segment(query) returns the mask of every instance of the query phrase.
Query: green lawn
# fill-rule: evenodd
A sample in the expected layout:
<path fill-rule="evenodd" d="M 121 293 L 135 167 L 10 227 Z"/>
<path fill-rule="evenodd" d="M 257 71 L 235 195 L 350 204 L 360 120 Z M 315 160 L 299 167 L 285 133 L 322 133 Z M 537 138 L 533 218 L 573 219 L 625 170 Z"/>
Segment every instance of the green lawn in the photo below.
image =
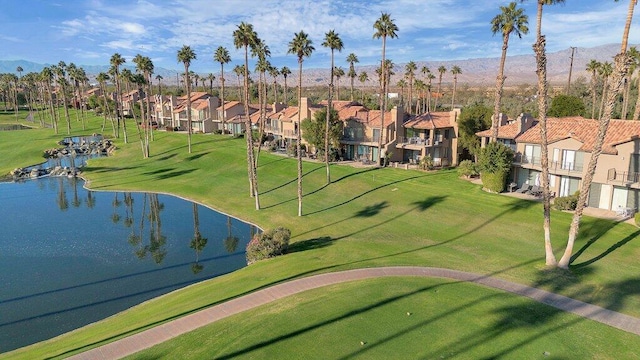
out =
<path fill-rule="evenodd" d="M 225 319 L 131 356 L 126 359 L 256 359 L 386 359 L 409 358 L 432 359 L 455 358 L 478 359 L 546 359 L 631 359 L 640 357 L 640 343 L 636 336 L 523 298 L 474 285 L 435 279 L 403 278 L 386 278 L 348 283 L 310 291 Z"/>
<path fill-rule="evenodd" d="M 292 252 L 286 256 L 258 263 L 233 273 L 167 295 L 75 332 L 7 354 L 19 358 L 36 358 L 75 353 L 272 284 L 316 273 L 362 267 L 393 265 L 435 266 L 482 273 L 549 290 L 631 315 L 640 316 L 640 248 L 637 237 L 640 233 L 636 227 L 593 218 L 584 218 L 571 272 L 545 270 L 541 227 L 542 211 L 540 204 L 483 192 L 479 186 L 457 178 L 455 171 L 420 172 L 395 169 L 359 169 L 346 166 L 332 166 L 332 183 L 326 187 L 323 164 L 308 162 L 304 164 L 304 216 L 297 218 L 296 160 L 263 152 L 260 156 L 259 176 L 262 210 L 254 211 L 254 201 L 249 196 L 244 146 L 244 140 L 212 135 L 193 135 L 193 154 L 187 154 L 186 134 L 158 132 L 151 148 L 151 159 L 142 159 L 138 143 L 124 144 L 118 139 L 119 148 L 114 157 L 92 160 L 84 172 L 93 190 L 146 190 L 170 193 L 195 200 L 265 228 L 285 226 L 292 230 Z M 53 146 L 62 135 L 55 136 L 50 129 L 0 132 L 0 170 L 7 171 L 23 164 L 18 162 L 41 156 L 42 149 Z M 581 324 L 592 331 L 564 329 L 576 343 L 594 342 L 594 346 L 602 346 L 602 353 L 625 356 L 614 341 L 601 342 L 588 335 L 601 330 L 602 326 L 584 320 Z M 571 214 L 553 211 L 552 235 L 557 254 L 562 254 Z M 504 328 L 505 349 L 522 341 L 516 329 Z M 376 295 L 371 299 L 385 299 L 385 288 L 374 281 L 368 290 Z M 73 123 L 75 133 L 91 133 L 99 130 L 100 119 L 95 118 L 86 132 L 79 131 L 80 123 Z M 530 301 L 504 295 L 504 301 L 516 308 L 524 302 L 535 307 Z M 273 335 L 259 322 L 253 322 L 257 338 Z M 328 312 L 345 310 L 334 301 L 326 304 Z M 460 286 L 461 291 L 482 294 L 477 286 Z M 338 285 L 326 294 L 338 298 L 344 288 Z M 288 300 L 257 311 L 275 311 Z M 454 335 L 448 341 L 465 341 L 465 334 Z M 411 286 L 411 280 L 397 279 L 399 285 Z M 399 336 L 399 341 L 411 342 L 411 337 Z M 301 294 L 300 299 L 314 299 L 308 294 Z M 21 142 L 30 142 L 29 147 L 17 146 Z M 536 322 L 530 329 L 542 330 Z M 617 332 L 612 337 L 627 339 Z M 236 344 L 229 349 L 243 348 Z"/>

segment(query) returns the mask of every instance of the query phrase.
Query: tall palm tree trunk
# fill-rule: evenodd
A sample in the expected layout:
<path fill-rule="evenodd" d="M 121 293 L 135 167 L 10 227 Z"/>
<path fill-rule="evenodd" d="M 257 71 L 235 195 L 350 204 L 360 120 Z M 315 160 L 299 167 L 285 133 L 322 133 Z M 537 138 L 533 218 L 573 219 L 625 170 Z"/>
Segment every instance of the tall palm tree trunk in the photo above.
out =
<path fill-rule="evenodd" d="M 537 16 L 537 40 L 533 47 L 536 58 L 538 81 L 538 103 L 539 113 L 538 118 L 540 126 L 541 144 L 541 156 L 543 207 L 543 225 L 545 256 L 545 264 L 548 266 L 555 266 L 557 262 L 551 242 L 551 222 L 550 203 L 551 199 L 549 181 L 549 163 L 548 148 L 547 125 L 547 113 L 548 105 L 547 98 L 548 94 L 546 46 L 545 36 L 541 35 L 541 23 L 543 7 L 543 3 L 538 1 Z"/>
<path fill-rule="evenodd" d="M 245 62 L 244 85 L 244 97 L 245 119 L 245 134 L 247 145 L 248 171 L 251 195 L 254 197 L 256 210 L 260 210 L 259 194 L 258 190 L 256 164 L 254 156 L 251 120 L 249 114 L 249 109 L 248 102 L 249 104 L 248 87 L 249 87 L 248 80 L 248 47 L 245 45 Z"/>
<path fill-rule="evenodd" d="M 614 58 L 615 67 L 611 77 L 604 114 L 599 121 L 598 133 L 593 148 L 587 171 L 583 179 L 577 206 L 572 219 L 566 248 L 562 257 L 558 263 L 558 267 L 567 269 L 572 259 L 573 248 L 579 229 L 581 217 L 587 201 L 589 192 L 599 157 L 601 153 L 607 131 L 618 95 L 622 86 L 623 80 L 627 73 L 631 63 L 631 59 L 626 52 L 626 48 L 623 48 L 621 52 Z"/>
<path fill-rule="evenodd" d="M 508 43 L 509 35 L 507 34 L 503 39 L 502 53 L 500 62 L 499 73 L 496 79 L 496 93 L 494 107 L 494 116 L 492 120 L 492 124 L 491 141 L 496 143 L 498 135 L 498 130 L 500 118 L 500 110 L 501 100 L 505 78 L 504 75 L 504 70 L 506 59 L 506 55 L 508 47 Z"/>
<path fill-rule="evenodd" d="M 331 48 L 331 62 L 330 79 L 328 99 L 328 103 L 326 117 L 325 127 L 324 150 L 324 157 L 326 168 L 326 177 L 327 185 L 331 183 L 330 169 L 329 158 L 329 142 L 330 120 L 332 105 L 334 71 L 334 50 L 335 49 Z M 352 86 L 353 84 L 353 77 L 352 79 Z M 353 93 L 352 96 L 353 101 Z"/>
<path fill-rule="evenodd" d="M 380 96 L 381 100 L 380 111 L 380 121 L 378 145 L 378 157 L 377 161 L 379 166 L 381 164 L 382 154 L 382 135 L 384 127 L 384 116 L 386 109 L 387 104 L 386 100 L 387 96 L 386 92 L 387 72 L 385 59 L 386 45 L 386 36 L 382 36 L 382 47 L 381 72 L 381 92 Z"/>
<path fill-rule="evenodd" d="M 302 94 L 301 90 L 302 82 L 302 61 L 299 61 L 299 70 L 298 93 L 298 118 L 296 135 L 297 165 L 297 177 L 298 175 L 297 184 L 298 208 L 298 217 L 302 216 L 302 199 L 303 195 L 302 172 L 301 141 L 301 114 L 302 108 L 301 104 Z"/>
<path fill-rule="evenodd" d="M 632 119 L 635 120 L 639 120 L 640 118 L 640 76 L 639 76 L 637 81 L 638 89 L 638 98 L 637 98 L 635 107 Z"/>

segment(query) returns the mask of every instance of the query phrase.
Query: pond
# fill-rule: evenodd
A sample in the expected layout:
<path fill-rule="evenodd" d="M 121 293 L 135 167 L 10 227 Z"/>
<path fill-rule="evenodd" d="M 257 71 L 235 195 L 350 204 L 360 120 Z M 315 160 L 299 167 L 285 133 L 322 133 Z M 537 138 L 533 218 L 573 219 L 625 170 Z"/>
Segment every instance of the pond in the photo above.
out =
<path fill-rule="evenodd" d="M 194 203 L 171 196 L 147 193 L 95 192 L 86 190 L 79 178 L 45 177 L 39 179 L 13 183 L 0 183 L 0 353 L 47 339 L 102 319 L 147 300 L 194 283 L 236 270 L 246 265 L 245 246 L 258 228 Z"/>

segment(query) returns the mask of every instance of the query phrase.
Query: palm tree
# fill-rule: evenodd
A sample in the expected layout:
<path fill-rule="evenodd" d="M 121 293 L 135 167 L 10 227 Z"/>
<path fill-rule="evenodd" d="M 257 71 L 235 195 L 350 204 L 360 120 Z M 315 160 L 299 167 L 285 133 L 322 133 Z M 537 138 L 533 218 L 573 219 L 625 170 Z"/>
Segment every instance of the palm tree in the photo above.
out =
<path fill-rule="evenodd" d="M 419 79 L 415 79 L 414 87 L 415 87 L 417 95 L 416 112 L 417 113 L 421 112 L 424 107 L 425 100 L 425 96 L 424 92 L 426 88 L 426 87 L 425 83 L 421 80 Z"/>
<path fill-rule="evenodd" d="M 432 82 L 436 77 L 433 73 L 429 72 L 427 75 L 428 82 L 427 87 L 428 95 L 428 99 L 427 112 L 430 112 L 431 110 L 431 104 L 432 86 Z"/>
<path fill-rule="evenodd" d="M 270 66 L 268 70 L 270 76 L 272 77 L 273 81 L 273 89 L 274 103 L 277 103 L 277 78 L 279 74 L 280 76 L 280 72 L 278 68 L 273 66 Z"/>
<path fill-rule="evenodd" d="M 586 70 L 591 73 L 591 81 L 592 103 L 592 108 L 591 119 L 595 119 L 596 99 L 596 92 L 597 76 L 598 70 L 601 65 L 601 63 L 594 59 L 591 59 L 587 65 Z"/>
<path fill-rule="evenodd" d="M 358 78 L 361 83 L 362 83 L 361 96 L 362 99 L 361 102 L 364 103 L 364 85 L 369 79 L 367 72 L 363 71 L 359 74 Z"/>
<path fill-rule="evenodd" d="M 163 79 L 163 77 L 159 74 L 155 76 L 156 81 L 157 79 L 158 85 L 158 93 L 161 97 L 162 96 L 162 92 L 161 83 Z"/>
<path fill-rule="evenodd" d="M 437 110 L 438 104 L 438 99 L 440 98 L 441 94 L 441 87 L 443 75 L 445 74 L 447 70 L 445 66 L 441 65 L 438 69 L 439 77 L 438 76 L 439 81 L 438 82 L 438 86 L 437 91 L 438 95 L 436 98 L 434 108 L 435 109 Z"/>
<path fill-rule="evenodd" d="M 451 110 L 453 110 L 455 101 L 455 96 L 457 88 L 457 76 L 462 73 L 462 71 L 460 67 L 456 65 L 452 67 L 451 72 L 453 76 L 454 83 L 453 87 L 452 100 Z"/>
<path fill-rule="evenodd" d="M 622 86 L 623 81 L 628 72 L 631 61 L 627 51 L 629 30 L 633 16 L 634 8 L 638 0 L 629 0 L 629 4 L 627 14 L 620 53 L 614 57 L 615 66 L 609 84 L 609 89 L 604 113 L 599 122 L 598 133 L 594 143 L 586 173 L 583 178 L 581 190 L 575 212 L 572 219 L 565 251 L 562 257 L 558 263 L 558 267 L 567 269 L 571 260 L 574 243 L 578 234 L 581 217 L 585 206 L 599 157 L 602 151 L 603 144 L 612 115 L 616 100 Z"/>
<path fill-rule="evenodd" d="M 214 74 L 213 73 L 209 73 L 204 79 L 203 77 L 203 84 L 205 80 L 208 80 L 209 82 L 209 93 L 212 94 L 213 94 L 213 83 L 216 78 Z M 204 83 L 203 86 L 204 88 Z"/>
<path fill-rule="evenodd" d="M 337 100 L 340 100 L 340 91 L 339 93 L 340 87 L 340 78 L 345 75 L 345 73 L 344 69 L 341 68 L 343 67 L 336 67 L 333 71 L 334 75 L 336 79 L 337 84 L 336 89 L 336 94 Z"/>
<path fill-rule="evenodd" d="M 58 65 L 53 67 L 57 79 L 56 80 L 60 88 L 60 91 L 62 95 L 63 101 L 63 105 L 65 114 L 65 118 L 67 123 L 67 134 L 70 135 L 71 129 L 69 113 L 68 109 L 67 90 L 68 82 L 66 78 L 66 70 L 67 66 L 64 61 L 60 61 Z"/>
<path fill-rule="evenodd" d="M 192 127 L 191 108 L 191 85 L 189 68 L 192 60 L 196 60 L 196 55 L 190 46 L 184 45 L 177 53 L 177 61 L 183 63 L 185 71 L 184 73 L 185 77 L 185 84 L 187 100 L 186 108 L 187 116 L 188 145 L 188 153 L 192 153 L 191 142 Z"/>
<path fill-rule="evenodd" d="M 349 69 L 348 76 L 351 80 L 351 92 L 350 101 L 354 102 L 354 81 L 355 79 L 358 75 L 355 69 L 355 68 L 354 64 L 359 62 L 359 60 L 355 53 L 350 53 L 346 59 L 346 60 L 349 64 Z"/>
<path fill-rule="evenodd" d="M 244 48 L 244 99 L 243 99 L 245 114 L 245 136 L 247 143 L 247 156 L 248 170 L 250 189 L 250 194 L 254 197 L 256 210 L 260 210 L 256 165 L 254 158 L 251 120 L 249 114 L 249 100 L 248 89 L 249 85 L 248 80 L 248 62 L 249 46 L 253 50 L 256 46 L 258 41 L 258 37 L 251 24 L 242 22 L 233 33 L 234 43 L 236 49 Z"/>
<path fill-rule="evenodd" d="M 230 62 L 231 60 L 228 50 L 224 46 L 219 46 L 216 50 L 214 56 L 214 60 L 220 64 L 221 68 L 220 77 L 221 89 L 220 94 L 221 92 L 221 103 L 223 108 L 222 115 L 222 128 L 224 134 L 226 130 L 226 114 L 224 110 L 225 98 L 225 89 L 224 85 L 225 81 L 224 74 L 224 65 Z"/>
<path fill-rule="evenodd" d="M 400 79 L 397 83 L 396 86 L 401 88 L 400 97 L 400 102 L 401 104 L 406 103 L 404 96 L 404 91 L 406 86 L 407 88 L 407 81 L 403 78 L 404 79 Z"/>
<path fill-rule="evenodd" d="M 300 128 L 301 120 L 301 113 L 302 109 L 301 104 L 302 94 L 301 90 L 302 84 L 302 66 L 305 57 L 309 57 L 315 49 L 312 45 L 312 41 L 310 40 L 305 32 L 301 30 L 299 33 L 295 33 L 293 39 L 289 44 L 288 53 L 296 55 L 298 60 L 299 69 L 298 92 L 298 118 L 296 136 L 297 134 L 297 142 L 296 146 L 297 154 L 297 161 L 298 179 L 297 183 L 298 201 L 298 216 L 302 216 L 302 197 L 303 193 L 302 184 L 302 170 L 301 147 L 301 132 Z"/>
<path fill-rule="evenodd" d="M 53 82 L 54 74 L 51 67 L 44 67 L 40 74 L 42 80 L 46 88 L 48 95 L 52 123 L 56 136 L 58 133 L 57 110 L 58 109 L 54 106 L 51 85 L 52 80 Z M 6 101 L 5 104 L 6 107 Z"/>
<path fill-rule="evenodd" d="M 240 77 L 245 75 L 245 69 L 244 65 L 236 65 L 233 70 L 237 77 L 238 85 L 238 100 L 243 102 L 242 87 L 240 80 Z"/>
<path fill-rule="evenodd" d="M 520 39 L 523 34 L 528 34 L 528 17 L 524 13 L 524 9 L 517 7 L 517 2 L 512 2 L 507 6 L 500 6 L 501 13 L 495 16 L 491 22 L 493 34 L 501 33 L 503 40 L 502 52 L 499 71 L 496 81 L 496 93 L 492 126 L 492 130 L 491 141 L 497 141 L 498 129 L 498 125 L 501 101 L 505 77 L 504 76 L 504 69 L 510 34 L 515 33 Z"/>
<path fill-rule="evenodd" d="M 286 66 L 283 66 L 280 70 L 280 75 L 281 73 L 284 79 L 284 104 L 288 106 L 288 96 L 287 77 L 291 74 L 291 70 Z"/>
<path fill-rule="evenodd" d="M 198 91 L 198 84 L 200 79 L 200 75 L 195 73 L 191 72 L 190 76 L 191 75 L 194 81 L 195 85 L 195 90 Z"/>
<path fill-rule="evenodd" d="M 154 69 L 154 65 L 152 61 L 149 57 L 137 54 L 133 61 L 136 65 L 137 71 L 142 73 L 144 77 L 143 85 L 146 85 L 145 95 L 146 101 L 146 122 L 147 126 L 144 127 L 145 135 L 144 147 L 145 146 L 144 154 L 148 157 L 150 156 L 150 140 L 153 140 L 153 129 L 151 117 L 151 108 L 150 103 L 152 75 Z"/>
<path fill-rule="evenodd" d="M 119 78 L 120 78 L 119 70 L 120 66 L 127 61 L 118 53 L 114 53 L 110 59 L 110 65 L 112 66 L 114 74 L 114 79 L 116 87 L 115 110 L 115 114 L 117 125 L 116 137 L 118 137 L 119 133 L 121 115 L 121 91 Z M 128 139 L 126 129 L 126 125 L 123 117 L 122 123 L 124 138 L 124 142 L 127 143 Z"/>
<path fill-rule="evenodd" d="M 15 94 L 15 105 L 14 110 L 15 108 L 15 115 L 17 120 L 18 118 L 18 103 L 17 96 L 18 92 L 17 88 L 17 83 L 21 81 L 23 69 L 21 66 L 17 66 L 16 71 L 17 72 L 19 73 L 18 80 L 16 83 L 15 91 L 14 96 Z"/>
<path fill-rule="evenodd" d="M 635 46 L 629 48 L 628 54 L 632 62 L 630 66 L 629 71 L 624 81 L 623 98 L 623 103 L 622 110 L 621 119 L 626 120 L 628 116 L 630 92 L 632 80 L 634 74 L 637 68 L 640 64 L 638 60 L 640 53 Z"/>
<path fill-rule="evenodd" d="M 408 112 L 412 114 L 413 100 L 413 90 L 415 71 L 417 71 L 417 66 L 415 62 L 411 61 L 405 65 L 405 74 L 408 79 L 408 102 L 407 100 L 408 108 Z M 418 112 L 416 108 L 416 113 Z"/>
<path fill-rule="evenodd" d="M 378 158 L 378 164 L 382 158 L 382 147 L 384 124 L 384 114 L 386 110 L 387 102 L 386 104 L 387 99 L 386 74 L 387 73 L 385 57 L 386 47 L 386 38 L 397 38 L 397 34 L 398 28 L 394 21 L 388 13 L 382 13 L 380 18 L 377 19 L 373 26 L 374 30 L 373 38 L 377 39 L 382 38 L 381 74 L 381 79 L 384 79 L 381 84 L 380 99 L 380 105 L 381 119 L 379 131 Z"/>
<path fill-rule="evenodd" d="M 333 81 L 335 73 L 334 58 L 334 53 L 336 49 L 340 53 L 343 47 L 343 43 L 338 33 L 331 29 L 329 32 L 325 34 L 325 38 L 322 46 L 329 48 L 331 53 L 331 67 L 328 100 L 328 108 L 326 113 L 325 136 L 325 145 L 324 149 L 325 155 L 326 172 L 327 184 L 330 184 L 329 149 L 330 112 L 331 114 L 333 92 L 334 86 Z M 352 94 L 351 93 L 353 99 L 353 92 Z"/>
<path fill-rule="evenodd" d="M 424 78 L 428 80 L 428 76 L 431 75 L 431 72 L 429 68 L 426 65 L 421 67 L 421 73 L 426 77 Z M 428 111 L 424 108 L 425 106 L 425 102 L 423 98 L 423 108 L 420 112 L 424 112 Z M 427 89 L 426 82 L 425 84 L 425 90 Z"/>
<path fill-rule="evenodd" d="M 105 123 L 108 115 L 109 116 L 114 136 L 115 136 L 116 130 L 115 124 L 113 119 L 110 115 L 109 105 L 107 95 L 106 81 L 110 79 L 109 75 L 103 72 L 101 72 L 97 75 L 96 79 L 98 82 L 103 96 L 104 106 L 104 120 L 102 126 L 102 132 L 104 132 Z"/>
<path fill-rule="evenodd" d="M 541 32 L 543 6 L 564 3 L 564 0 L 537 0 L 536 42 L 533 46 L 536 58 L 538 81 L 538 106 L 539 112 L 538 116 L 541 139 L 541 156 L 543 207 L 543 224 L 545 251 L 545 264 L 548 266 L 555 266 L 557 262 L 552 248 L 550 232 L 551 221 L 550 204 L 551 199 L 549 185 L 548 143 L 547 132 L 547 121 L 546 117 L 548 102 L 547 98 L 548 96 L 547 70 L 546 66 L 547 62 L 545 46 L 545 38 Z"/>
<path fill-rule="evenodd" d="M 258 59 L 254 69 L 259 73 L 258 88 L 259 111 L 258 124 L 259 131 L 258 140 L 257 153 L 254 160 L 254 163 L 258 164 L 261 151 L 261 144 L 264 132 L 266 113 L 267 91 L 267 87 L 266 74 L 272 66 L 267 59 L 271 54 L 270 49 L 263 40 L 257 39 L 255 44 L 251 49 L 252 57 L 257 55 Z"/>
<path fill-rule="evenodd" d="M 604 110 L 605 99 L 607 94 L 608 86 L 608 78 L 612 75 L 613 67 L 612 63 L 608 62 L 603 62 L 598 70 L 599 75 L 602 77 L 603 81 L 602 94 L 601 101 L 601 105 L 598 118 L 602 118 L 602 113 Z"/>

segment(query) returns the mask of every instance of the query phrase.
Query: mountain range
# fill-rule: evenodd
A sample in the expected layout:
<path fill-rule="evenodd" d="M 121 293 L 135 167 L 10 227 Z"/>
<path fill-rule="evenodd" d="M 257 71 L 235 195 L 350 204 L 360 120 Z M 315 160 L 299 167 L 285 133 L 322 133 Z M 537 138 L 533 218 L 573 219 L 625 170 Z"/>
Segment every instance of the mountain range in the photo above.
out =
<path fill-rule="evenodd" d="M 423 61 L 415 60 L 418 69 L 416 79 L 425 79 L 420 70 L 423 66 L 427 66 L 436 77 L 432 83 L 437 83 L 439 75 L 437 69 L 441 66 L 445 66 L 448 72 L 443 75 L 443 84 L 447 84 L 453 81 L 450 69 L 454 66 L 460 67 L 462 71 L 458 76 L 458 84 L 468 84 L 474 86 L 485 86 L 495 84 L 500 58 L 495 57 L 445 61 Z M 505 65 L 506 86 L 513 86 L 523 84 L 532 84 L 537 83 L 535 59 L 533 52 L 529 55 L 508 56 Z M 575 48 L 573 62 L 572 81 L 583 75 L 588 81 L 590 74 L 585 70 L 588 62 L 592 59 L 602 62 L 608 61 L 612 62 L 614 56 L 619 50 L 619 44 L 610 44 L 589 48 Z M 546 54 L 548 78 L 551 84 L 558 85 L 566 84 L 570 68 L 572 48 Z M 30 72 L 39 72 L 46 66 L 51 64 L 41 64 L 23 60 L 0 60 L 0 73 L 15 73 L 18 66 L 23 67 L 23 74 Z M 329 81 L 330 73 L 328 68 L 303 69 L 303 86 L 327 85 Z M 162 76 L 164 84 L 176 84 L 179 70 L 156 68 L 154 74 Z M 95 76 L 100 72 L 107 72 L 110 65 L 77 65 L 84 68 L 91 82 L 95 82 Z M 365 70 L 369 76 L 369 80 L 364 85 L 371 86 L 377 84 L 376 66 L 355 66 L 358 74 Z M 405 64 L 395 64 L 391 84 L 397 83 L 403 76 Z M 234 86 L 237 75 L 230 71 L 225 71 L 225 78 Z M 289 85 L 295 85 L 297 81 L 297 72 L 292 69 L 292 73 L 288 78 Z M 219 74 L 219 64 L 212 62 L 211 70 L 217 78 Z M 348 86 L 350 79 L 345 76 L 340 79 L 340 86 Z M 356 78 L 355 86 L 362 85 Z M 281 75 L 277 82 L 284 83 Z M 393 59 L 393 53 L 387 56 Z M 133 70 L 133 66 L 125 66 Z"/>

